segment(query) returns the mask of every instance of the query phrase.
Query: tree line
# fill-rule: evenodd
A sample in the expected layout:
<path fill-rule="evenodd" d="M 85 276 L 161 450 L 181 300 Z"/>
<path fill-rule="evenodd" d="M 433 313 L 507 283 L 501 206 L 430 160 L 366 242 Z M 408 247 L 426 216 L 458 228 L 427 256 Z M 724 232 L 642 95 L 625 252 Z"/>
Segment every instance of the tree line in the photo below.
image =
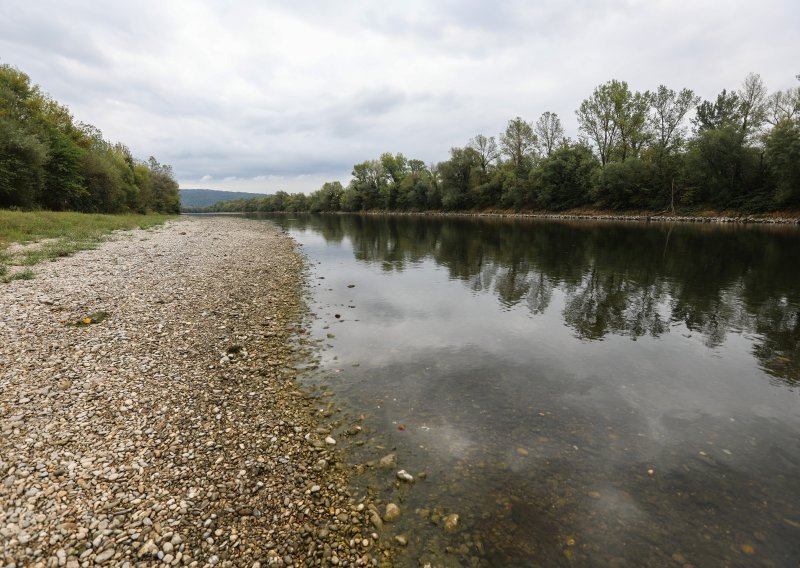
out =
<path fill-rule="evenodd" d="M 633 91 L 625 81 L 611 80 L 596 87 L 575 112 L 580 130 L 577 141 L 567 137 L 558 114 L 545 111 L 535 122 L 513 117 L 499 136 L 475 135 L 465 146 L 452 148 L 448 160 L 426 166 L 425 161 L 391 153 L 354 165 L 349 185 L 329 181 L 312 194 L 277 192 L 273 197 L 227 201 L 205 209 L 211 211 L 273 212 L 278 211 L 396 211 L 500 209 L 557 211 L 585 207 L 615 210 L 683 211 L 708 209 L 748 212 L 783 210 L 800 207 L 800 87 L 769 93 L 759 75 L 750 73 L 736 91 L 723 90 L 713 101 L 703 101 L 690 89 L 674 90 L 662 85 L 654 91 Z"/>
<path fill-rule="evenodd" d="M 40 209 L 111 213 L 155 211 L 165 213 L 178 213 L 180 208 L 178 186 L 170 166 L 160 163 L 152 156 L 146 161 L 135 160 L 126 145 L 106 141 L 97 127 L 74 120 L 67 107 L 60 104 L 32 83 L 26 74 L 4 63 L 0 68 L 0 208 Z"/>

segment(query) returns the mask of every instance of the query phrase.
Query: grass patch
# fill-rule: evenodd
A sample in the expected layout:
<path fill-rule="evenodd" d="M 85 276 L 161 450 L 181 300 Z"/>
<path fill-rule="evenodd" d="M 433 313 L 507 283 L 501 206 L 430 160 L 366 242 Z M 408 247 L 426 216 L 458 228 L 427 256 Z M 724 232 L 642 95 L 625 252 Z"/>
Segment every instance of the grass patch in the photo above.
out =
<path fill-rule="evenodd" d="M 30 279 L 34 274 L 29 270 L 9 274 L 8 267 L 13 265 L 32 266 L 43 261 L 69 256 L 81 250 L 96 248 L 106 235 L 116 230 L 149 229 L 178 217 L 167 215 L 116 215 L 42 211 L 38 212 L 25 212 L 0 210 L 0 279 L 5 282 L 15 279 Z M 12 256 L 7 250 L 10 245 L 37 243 L 43 240 L 50 241 Z"/>
<path fill-rule="evenodd" d="M 9 274 L 5 265 L 0 268 L 0 282 L 7 283 L 16 280 L 30 280 L 34 278 L 34 273 L 29 269 L 12 273 Z"/>
<path fill-rule="evenodd" d="M 32 266 L 45 260 L 52 260 L 69 256 L 78 251 L 97 248 L 100 239 L 91 241 L 74 241 L 60 240 L 53 242 L 49 242 L 36 249 L 28 250 L 22 253 L 22 258 L 19 264 L 26 266 Z"/>
<path fill-rule="evenodd" d="M 176 216 L 162 215 L 116 215 L 42 211 L 38 212 L 24 212 L 0 210 L 0 249 L 5 249 L 12 243 L 24 244 L 50 238 L 66 239 L 71 241 L 92 240 L 116 230 L 140 228 L 145 229 L 162 224 L 167 220 L 176 218 Z"/>

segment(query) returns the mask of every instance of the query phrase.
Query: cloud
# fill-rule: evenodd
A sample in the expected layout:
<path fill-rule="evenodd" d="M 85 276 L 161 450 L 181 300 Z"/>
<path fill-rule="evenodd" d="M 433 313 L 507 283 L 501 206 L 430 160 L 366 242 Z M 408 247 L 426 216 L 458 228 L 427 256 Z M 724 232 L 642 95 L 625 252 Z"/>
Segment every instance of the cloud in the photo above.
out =
<path fill-rule="evenodd" d="M 633 89 L 655 89 L 661 82 L 673 88 L 691 87 L 708 99 L 724 88 L 735 89 L 749 71 L 759 72 L 772 90 L 794 86 L 800 52 L 793 23 L 800 20 L 800 6 L 790 0 L 765 0 L 756 11 L 745 1 L 726 2 L 724 17 L 715 1 L 579 0 L 575 2 L 543 1 L 412 0 L 396 5 L 359 0 L 335 3 L 316 1 L 285 3 L 239 0 L 232 3 L 146 0 L 103 5 L 79 0 L 4 1 L 0 7 L 0 50 L 3 62 L 18 66 L 55 99 L 68 105 L 77 119 L 96 125 L 109 139 L 123 141 L 140 157 L 152 155 L 171 165 L 182 183 L 292 185 L 308 192 L 329 175 L 348 177 L 353 164 L 391 150 L 430 162 L 445 159 L 451 146 L 462 146 L 477 133 L 496 135 L 514 115 L 534 121 L 545 110 L 559 113 L 570 135 L 575 135 L 574 109 L 599 84 L 612 78 L 627 80 Z"/>

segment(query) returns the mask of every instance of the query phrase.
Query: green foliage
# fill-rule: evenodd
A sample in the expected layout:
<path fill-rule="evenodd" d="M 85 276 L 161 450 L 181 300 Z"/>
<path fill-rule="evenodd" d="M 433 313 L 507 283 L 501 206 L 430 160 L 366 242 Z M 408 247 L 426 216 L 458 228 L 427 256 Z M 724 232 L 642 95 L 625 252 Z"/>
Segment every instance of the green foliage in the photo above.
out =
<path fill-rule="evenodd" d="M 104 140 L 100 131 L 91 125 L 75 124 L 67 108 L 59 104 L 31 84 L 27 75 L 8 65 L 0 65 L 0 207 L 15 207 L 27 209 L 73 210 L 87 212 L 142 212 L 153 211 L 177 213 L 179 208 L 178 186 L 168 166 L 162 166 L 152 158 L 146 163 L 136 163 L 128 148 L 121 144 L 112 144 Z"/>
<path fill-rule="evenodd" d="M 766 138 L 765 145 L 765 157 L 771 174 L 775 182 L 775 202 L 780 207 L 800 207 L 800 120 L 793 120 L 785 119 L 779 122 Z"/>
<path fill-rule="evenodd" d="M 614 158 L 624 162 L 628 157 L 637 158 L 640 151 L 649 141 L 651 133 L 648 127 L 649 113 L 653 97 L 649 92 L 632 92 L 625 81 L 612 80 L 597 87 L 591 97 L 583 101 L 576 113 L 581 131 L 595 144 L 603 167 Z"/>
<path fill-rule="evenodd" d="M 657 202 L 658 196 L 654 184 L 654 172 L 651 164 L 638 158 L 634 158 L 623 162 L 613 162 L 597 172 L 592 195 L 595 204 L 604 209 L 623 210 L 638 210 L 660 208 L 665 204 Z"/>
<path fill-rule="evenodd" d="M 590 195 L 595 172 L 600 168 L 600 164 L 589 148 L 581 144 L 576 144 L 556 149 L 550 157 L 544 160 L 534 173 L 533 182 L 536 189 L 538 205 L 546 209 L 560 210 L 585 206 L 591 202 Z"/>
<path fill-rule="evenodd" d="M 443 162 L 439 168 L 439 176 L 441 181 L 442 195 L 442 207 L 446 210 L 464 210 L 472 208 L 474 204 L 473 197 L 471 190 L 475 182 L 475 172 L 480 169 L 480 159 L 477 151 L 470 147 L 452 148 L 450 160 Z"/>
<path fill-rule="evenodd" d="M 528 171 L 532 166 L 535 159 L 534 151 L 538 140 L 532 124 L 523 120 L 518 116 L 508 122 L 505 132 L 500 136 L 500 146 L 503 154 L 507 156 L 517 173 L 521 174 Z"/>
<path fill-rule="evenodd" d="M 342 197 L 344 190 L 340 182 L 336 181 L 323 184 L 322 188 L 309 197 L 309 209 L 314 212 L 327 211 L 335 212 L 340 210 Z"/>
<path fill-rule="evenodd" d="M 704 101 L 697 107 L 696 117 L 693 122 L 698 132 L 709 130 L 715 130 L 730 127 L 738 128 L 742 120 L 742 115 L 740 110 L 741 106 L 739 98 L 736 93 L 729 93 L 724 88 L 714 102 Z"/>
<path fill-rule="evenodd" d="M 6 266 L 0 266 L 0 282 L 7 283 L 16 280 L 30 280 L 34 278 L 34 273 L 29 269 L 18 271 L 12 272 L 8 272 Z"/>
<path fill-rule="evenodd" d="M 45 173 L 44 167 L 47 160 L 47 146 L 34 135 L 26 131 L 17 124 L 4 117 L 0 117 L 0 207 L 16 207 L 31 208 L 36 206 L 44 183 Z"/>
<path fill-rule="evenodd" d="M 537 121 L 534 127 L 534 132 L 537 138 L 536 144 L 540 154 L 546 157 L 550 157 L 556 149 L 564 145 L 566 141 L 562 124 L 557 114 L 546 110 Z"/>

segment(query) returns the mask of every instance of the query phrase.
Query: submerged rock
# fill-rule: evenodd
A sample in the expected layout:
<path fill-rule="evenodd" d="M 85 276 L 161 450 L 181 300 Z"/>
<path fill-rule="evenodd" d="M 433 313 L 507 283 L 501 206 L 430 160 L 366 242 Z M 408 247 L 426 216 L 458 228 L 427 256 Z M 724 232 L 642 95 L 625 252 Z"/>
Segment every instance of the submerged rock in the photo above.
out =
<path fill-rule="evenodd" d="M 446 532 L 456 532 L 459 528 L 459 515 L 454 513 L 446 516 L 443 523 L 443 527 Z"/>
<path fill-rule="evenodd" d="M 399 506 L 394 503 L 390 503 L 386 505 L 385 512 L 382 519 L 386 522 L 392 522 L 396 520 L 400 517 L 400 510 Z"/>
<path fill-rule="evenodd" d="M 378 467 L 386 469 L 393 469 L 397 464 L 397 459 L 396 454 L 391 453 L 381 458 L 378 462 Z"/>
<path fill-rule="evenodd" d="M 399 480 L 405 482 L 409 483 L 413 483 L 414 481 L 414 477 L 410 474 L 404 470 L 399 470 L 396 475 Z"/>

